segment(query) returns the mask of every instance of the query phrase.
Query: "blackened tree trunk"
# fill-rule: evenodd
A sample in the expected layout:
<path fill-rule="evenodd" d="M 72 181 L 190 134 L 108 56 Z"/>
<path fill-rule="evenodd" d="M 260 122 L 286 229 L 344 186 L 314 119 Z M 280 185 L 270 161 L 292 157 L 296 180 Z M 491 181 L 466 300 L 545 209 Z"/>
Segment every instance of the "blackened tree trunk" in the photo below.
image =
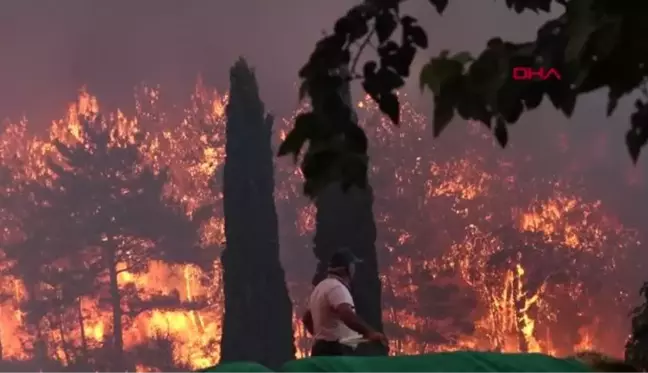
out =
<path fill-rule="evenodd" d="M 113 248 L 114 242 L 109 241 L 104 249 L 105 254 L 106 266 L 108 268 L 109 278 L 109 283 L 110 303 L 112 307 L 113 328 L 113 332 L 112 336 L 114 360 L 113 362 L 115 369 L 123 369 L 127 366 L 124 361 L 123 334 L 123 322 L 122 324 L 123 310 L 121 304 L 122 299 L 118 281 L 117 262 L 115 256 L 115 252 Z"/>
<path fill-rule="evenodd" d="M 292 308 L 279 255 L 278 224 L 274 201 L 274 170 L 271 140 L 273 118 L 265 114 L 264 106 L 260 99 L 255 74 L 242 58 L 230 70 L 230 99 L 226 110 L 227 118 L 226 134 L 227 138 L 223 186 L 226 248 L 222 256 L 225 305 L 221 362 L 246 360 L 258 362 L 272 369 L 278 368 L 285 362 L 294 358 L 294 346 L 292 324 Z"/>
<path fill-rule="evenodd" d="M 377 257 L 375 246 L 376 230 L 372 209 L 373 195 L 371 188 L 361 190 L 353 188 L 345 193 L 341 189 L 340 185 L 332 184 L 318 196 L 316 203 L 317 210 L 316 221 L 316 232 L 314 240 L 314 252 L 319 261 L 315 284 L 321 279 L 321 274 L 325 273 L 327 260 L 335 249 L 344 246 L 348 247 L 357 256 L 364 261 L 357 266 L 356 274 L 352 286 L 352 291 L 357 313 L 375 329 L 382 331 L 381 283 L 379 279 Z M 383 354 L 387 352 L 382 349 L 361 351 L 368 354 Z"/>
<path fill-rule="evenodd" d="M 314 253 L 319 262 L 313 281 L 314 285 L 323 278 L 326 271 L 327 262 L 333 252 L 342 247 L 346 247 L 364 261 L 357 266 L 356 274 L 352 286 L 352 291 L 357 313 L 374 328 L 379 331 L 383 330 L 382 318 L 381 283 L 379 277 L 378 263 L 375 242 L 377 233 L 373 212 L 373 190 L 369 184 L 363 189 L 353 187 L 345 191 L 339 183 L 331 183 L 326 189 L 319 193 L 315 203 L 317 209 L 316 220 L 316 231 L 314 239 Z M 367 355 L 386 354 L 387 350 L 377 346 L 362 346 L 357 353 Z M 340 93 L 349 108 L 353 110 L 350 93 L 348 85 L 344 85 Z M 312 103 L 316 113 L 323 108 L 314 99 Z M 349 125 L 357 126 L 357 120 Z"/>
<path fill-rule="evenodd" d="M 643 372 L 648 370 L 648 282 L 645 282 L 639 291 L 642 298 L 642 303 L 633 310 L 631 322 L 631 334 L 626 342 L 625 351 L 625 359 Z"/>
<path fill-rule="evenodd" d="M 84 319 L 82 304 L 81 298 L 78 298 L 77 301 L 78 306 L 77 311 L 77 317 L 78 325 L 80 332 L 81 344 L 82 362 L 83 364 L 87 363 L 88 352 L 88 345 L 87 338 L 85 330 Z"/>
<path fill-rule="evenodd" d="M 514 277 L 512 289 L 512 296 L 514 300 L 514 306 L 515 318 L 517 321 L 517 332 L 519 352 L 528 353 L 529 351 L 529 344 L 527 337 L 524 333 L 527 328 L 527 320 L 524 313 L 527 311 L 525 303 L 525 296 L 526 292 L 524 280 L 518 272 L 514 265 L 511 269 L 515 277 Z"/>

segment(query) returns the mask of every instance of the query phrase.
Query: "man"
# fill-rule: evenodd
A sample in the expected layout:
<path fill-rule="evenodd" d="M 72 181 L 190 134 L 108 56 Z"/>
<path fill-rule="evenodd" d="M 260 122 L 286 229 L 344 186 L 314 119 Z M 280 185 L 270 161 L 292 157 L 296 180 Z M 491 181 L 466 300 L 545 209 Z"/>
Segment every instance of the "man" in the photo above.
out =
<path fill-rule="evenodd" d="M 315 341 L 310 356 L 352 355 L 355 347 L 361 339 L 368 342 L 379 342 L 387 347 L 387 339 L 383 334 L 374 330 L 356 314 L 353 300 L 350 290 L 350 284 L 355 272 L 356 263 L 361 262 L 347 249 L 341 249 L 333 255 L 328 264 L 327 277 L 316 285 L 311 294 L 309 301 L 309 308 L 303 318 L 304 325 L 310 334 L 314 336 Z"/>

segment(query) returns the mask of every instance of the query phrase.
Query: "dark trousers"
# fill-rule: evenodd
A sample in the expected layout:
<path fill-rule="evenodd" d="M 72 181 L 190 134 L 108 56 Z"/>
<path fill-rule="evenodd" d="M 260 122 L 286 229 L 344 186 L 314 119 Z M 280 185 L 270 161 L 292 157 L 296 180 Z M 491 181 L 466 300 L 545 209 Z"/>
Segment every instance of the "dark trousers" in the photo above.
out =
<path fill-rule="evenodd" d="M 311 356 L 331 356 L 354 355 L 354 350 L 350 346 L 344 345 L 336 341 L 332 341 L 316 340 L 312 348 L 311 352 Z"/>

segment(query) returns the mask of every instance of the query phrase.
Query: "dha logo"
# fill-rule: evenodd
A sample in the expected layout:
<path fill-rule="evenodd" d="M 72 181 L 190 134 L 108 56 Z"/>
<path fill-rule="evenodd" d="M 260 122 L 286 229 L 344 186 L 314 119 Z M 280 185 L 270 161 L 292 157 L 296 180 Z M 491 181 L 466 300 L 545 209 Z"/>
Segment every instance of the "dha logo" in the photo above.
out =
<path fill-rule="evenodd" d="M 562 78 L 560 74 L 556 69 L 552 68 L 546 70 L 542 67 L 536 70 L 529 67 L 518 66 L 513 68 L 512 73 L 513 79 L 522 81 L 535 80 L 539 80 L 544 81 L 552 78 L 557 80 L 561 80 Z"/>

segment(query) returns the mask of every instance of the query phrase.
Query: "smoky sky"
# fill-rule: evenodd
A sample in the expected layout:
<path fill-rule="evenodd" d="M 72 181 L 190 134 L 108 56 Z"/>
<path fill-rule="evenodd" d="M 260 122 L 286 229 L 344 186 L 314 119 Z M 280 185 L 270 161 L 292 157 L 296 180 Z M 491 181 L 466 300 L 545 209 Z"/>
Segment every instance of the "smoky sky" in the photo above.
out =
<path fill-rule="evenodd" d="M 0 3 L 0 82 L 1 92 L 0 115 L 13 117 L 24 112 L 31 115 L 53 114 L 75 95 L 78 88 L 84 84 L 104 102 L 126 104 L 131 98 L 134 84 L 143 81 L 153 84 L 162 84 L 165 90 L 176 92 L 180 97 L 191 85 L 200 71 L 213 84 L 226 88 L 228 69 L 238 56 L 245 56 L 256 68 L 264 98 L 271 109 L 282 111 L 291 109 L 296 105 L 295 87 L 298 68 L 305 60 L 324 30 L 330 30 L 335 20 L 357 1 L 340 0 L 99 0 L 5 0 Z M 533 15 L 514 16 L 501 4 L 488 3 L 475 8 L 475 1 L 455 1 L 444 18 L 436 16 L 427 1 L 411 0 L 410 5 L 424 22 L 431 35 L 433 53 L 445 48 L 459 49 L 464 48 L 477 49 L 483 45 L 488 35 L 499 34 L 520 40 L 531 35 L 541 19 Z M 474 30 L 486 30 L 483 34 Z"/>
<path fill-rule="evenodd" d="M 106 107 L 132 107 L 133 86 L 138 83 L 161 84 L 164 93 L 179 100 L 186 99 L 199 72 L 211 84 L 223 90 L 227 88 L 229 67 L 240 56 L 244 56 L 256 69 L 262 95 L 268 109 L 280 115 L 286 115 L 297 106 L 296 87 L 298 70 L 324 30 L 330 30 L 335 20 L 357 1 L 346 0 L 14 0 L 2 0 L 0 4 L 0 118 L 15 118 L 26 113 L 34 128 L 44 128 L 50 120 L 62 116 L 66 104 L 75 98 L 79 87 L 86 85 Z M 479 52 L 490 37 L 500 36 L 513 41 L 523 41 L 532 38 L 538 26 L 552 15 L 539 15 L 529 12 L 518 15 L 507 9 L 503 1 L 453 0 L 443 16 L 438 16 L 426 0 L 410 0 L 406 5 L 419 19 L 430 35 L 430 49 L 422 53 L 416 64 L 419 68 L 426 59 L 444 49 Z M 597 93 L 580 100 L 575 117 L 568 121 L 546 105 L 526 118 L 513 131 L 513 141 L 523 142 L 532 137 L 524 134 L 557 125 L 584 131 L 594 127 L 612 128 L 613 159 L 626 166 L 629 162 L 623 147 L 623 132 L 627 127 L 629 104 L 622 105 L 617 115 L 610 119 L 604 117 L 605 94 Z M 428 110 L 431 100 L 417 90 L 417 77 L 413 75 L 408 90 L 412 99 L 421 101 Z"/>

